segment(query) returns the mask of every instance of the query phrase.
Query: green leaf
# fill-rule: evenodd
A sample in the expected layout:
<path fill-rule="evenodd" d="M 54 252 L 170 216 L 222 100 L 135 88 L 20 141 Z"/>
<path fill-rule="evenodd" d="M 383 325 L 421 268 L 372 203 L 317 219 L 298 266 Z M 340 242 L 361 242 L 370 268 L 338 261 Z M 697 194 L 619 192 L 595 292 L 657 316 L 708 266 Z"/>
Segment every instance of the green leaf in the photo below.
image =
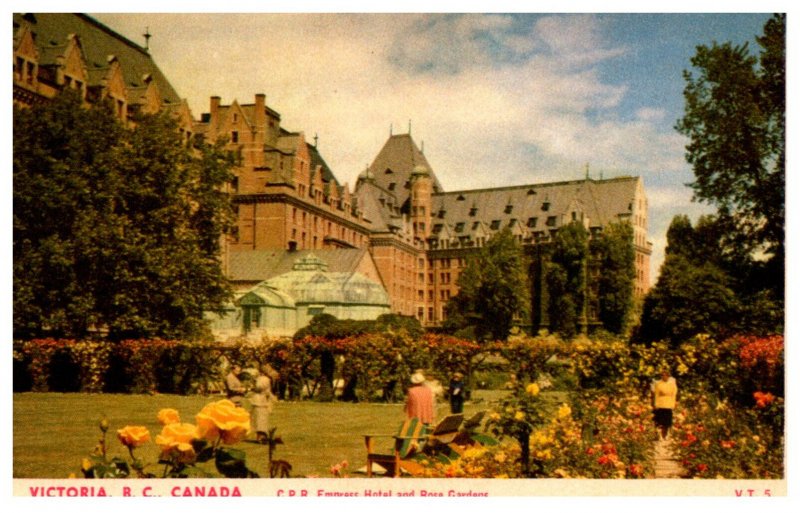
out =
<path fill-rule="evenodd" d="M 215 461 L 216 469 L 224 476 L 230 478 L 248 478 L 250 472 L 247 468 L 245 462 L 245 452 L 240 450 L 229 448 L 221 448 L 217 450 Z"/>

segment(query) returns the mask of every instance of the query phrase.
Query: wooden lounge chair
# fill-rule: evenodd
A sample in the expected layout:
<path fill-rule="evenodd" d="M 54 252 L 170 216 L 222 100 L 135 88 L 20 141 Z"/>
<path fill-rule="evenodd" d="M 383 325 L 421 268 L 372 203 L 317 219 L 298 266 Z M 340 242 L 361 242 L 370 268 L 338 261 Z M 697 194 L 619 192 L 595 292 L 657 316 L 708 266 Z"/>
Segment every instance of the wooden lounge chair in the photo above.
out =
<path fill-rule="evenodd" d="M 467 448 L 477 445 L 496 445 L 499 441 L 486 434 L 478 431 L 487 411 L 479 411 L 465 421 L 462 414 L 450 415 L 444 418 L 433 428 L 425 427 L 416 419 L 411 419 L 404 422 L 396 435 L 383 435 L 383 437 L 394 439 L 394 449 L 383 453 L 374 453 L 374 439 L 377 435 L 365 435 L 368 454 L 366 472 L 369 478 L 380 467 L 386 470 L 385 474 L 396 477 L 404 473 L 413 476 L 422 474 L 431 461 L 447 464 L 461 457 Z"/>
<path fill-rule="evenodd" d="M 397 433 L 392 435 L 364 435 L 367 452 L 367 476 L 372 477 L 374 469 L 373 465 L 376 464 L 385 469 L 387 475 L 394 477 L 399 476 L 401 471 L 400 463 L 402 459 L 407 457 L 419 447 L 420 440 L 426 436 L 424 424 L 417 418 L 411 418 L 402 423 Z M 392 438 L 394 445 L 393 450 L 382 453 L 375 452 L 375 438 Z"/>

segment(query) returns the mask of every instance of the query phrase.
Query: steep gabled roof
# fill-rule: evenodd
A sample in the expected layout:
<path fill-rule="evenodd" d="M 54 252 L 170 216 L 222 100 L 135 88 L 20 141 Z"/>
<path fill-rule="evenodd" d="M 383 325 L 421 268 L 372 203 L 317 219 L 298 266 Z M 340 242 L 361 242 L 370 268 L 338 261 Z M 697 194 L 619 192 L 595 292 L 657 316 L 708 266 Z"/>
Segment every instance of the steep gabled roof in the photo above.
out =
<path fill-rule="evenodd" d="M 89 16 L 83 14 L 61 13 L 36 13 L 34 17 L 23 20 L 23 15 L 16 12 L 13 16 L 15 29 L 25 23 L 31 22 L 31 29 L 36 37 L 36 43 L 41 51 L 41 58 L 44 65 L 51 64 L 63 48 L 70 34 L 76 34 L 80 39 L 91 81 L 100 79 L 105 73 L 92 73 L 97 69 L 108 69 L 108 56 L 112 55 L 118 57 L 126 86 L 134 88 L 144 85 L 141 78 L 149 74 L 155 80 L 165 103 L 178 104 L 181 100 L 172 86 L 161 72 L 147 51 Z"/>
<path fill-rule="evenodd" d="M 443 192 L 442 187 L 424 155 L 419 149 L 413 140 L 410 134 L 391 135 L 368 169 L 373 176 L 377 185 L 396 194 L 397 198 L 401 205 L 405 203 L 410 194 L 409 181 L 412 172 L 416 166 L 422 165 L 428 168 L 434 184 L 434 192 Z"/>

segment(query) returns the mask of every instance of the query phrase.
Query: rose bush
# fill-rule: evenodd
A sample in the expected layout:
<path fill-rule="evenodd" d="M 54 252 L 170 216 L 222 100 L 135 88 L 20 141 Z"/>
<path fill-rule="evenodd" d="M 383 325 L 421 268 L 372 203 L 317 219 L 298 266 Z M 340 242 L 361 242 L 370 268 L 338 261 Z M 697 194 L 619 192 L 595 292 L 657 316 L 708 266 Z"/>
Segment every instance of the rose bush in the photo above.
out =
<path fill-rule="evenodd" d="M 156 416 L 163 429 L 154 439 L 160 450 L 159 464 L 164 465 L 161 477 L 214 477 L 213 473 L 198 465 L 212 460 L 219 475 L 231 478 L 259 477 L 256 473 L 247 468 L 244 451 L 231 447 L 244 439 L 250 429 L 250 414 L 226 399 L 206 404 L 195 417 L 197 424 L 181 423 L 179 411 L 169 408 L 161 409 Z M 135 456 L 134 450 L 151 441 L 150 432 L 144 426 L 125 426 L 117 430 L 117 437 L 121 444 L 129 450 L 130 463 L 119 457 L 109 458 L 105 433 L 110 429 L 106 420 L 100 422 L 102 436 L 98 445 L 90 456 L 82 461 L 80 468 L 85 478 L 126 478 L 132 475 L 131 469 L 136 471 L 136 477 L 147 478 L 155 477 L 154 473 L 147 471 L 147 465 Z"/>
<path fill-rule="evenodd" d="M 783 399 L 775 396 L 749 408 L 744 408 L 726 399 L 720 399 L 706 392 L 686 392 L 683 396 L 680 406 L 675 415 L 672 439 L 672 451 L 687 473 L 688 477 L 703 478 L 748 479 L 760 478 L 780 480 L 783 476 L 784 460 L 784 430 L 775 428 L 783 424 Z"/>

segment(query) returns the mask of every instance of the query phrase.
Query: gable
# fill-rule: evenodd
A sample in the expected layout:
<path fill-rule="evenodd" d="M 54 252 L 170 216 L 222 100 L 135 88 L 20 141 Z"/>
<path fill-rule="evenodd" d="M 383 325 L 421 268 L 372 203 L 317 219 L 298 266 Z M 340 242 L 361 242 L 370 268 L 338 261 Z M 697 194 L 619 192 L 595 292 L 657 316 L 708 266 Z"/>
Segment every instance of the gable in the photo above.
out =
<path fill-rule="evenodd" d="M 24 57 L 29 60 L 35 61 L 39 61 L 39 52 L 33 38 L 33 35 L 28 24 L 23 24 L 19 30 L 18 36 L 14 50 L 15 54 Z"/>
<path fill-rule="evenodd" d="M 120 65 L 116 58 L 112 56 L 110 66 L 105 78 L 105 91 L 108 96 L 119 99 L 127 99 L 127 89 L 125 85 L 124 79 Z"/>
<path fill-rule="evenodd" d="M 87 67 L 81 45 L 77 36 L 72 35 L 66 47 L 63 58 L 63 73 L 68 76 L 86 83 L 88 76 Z"/>

